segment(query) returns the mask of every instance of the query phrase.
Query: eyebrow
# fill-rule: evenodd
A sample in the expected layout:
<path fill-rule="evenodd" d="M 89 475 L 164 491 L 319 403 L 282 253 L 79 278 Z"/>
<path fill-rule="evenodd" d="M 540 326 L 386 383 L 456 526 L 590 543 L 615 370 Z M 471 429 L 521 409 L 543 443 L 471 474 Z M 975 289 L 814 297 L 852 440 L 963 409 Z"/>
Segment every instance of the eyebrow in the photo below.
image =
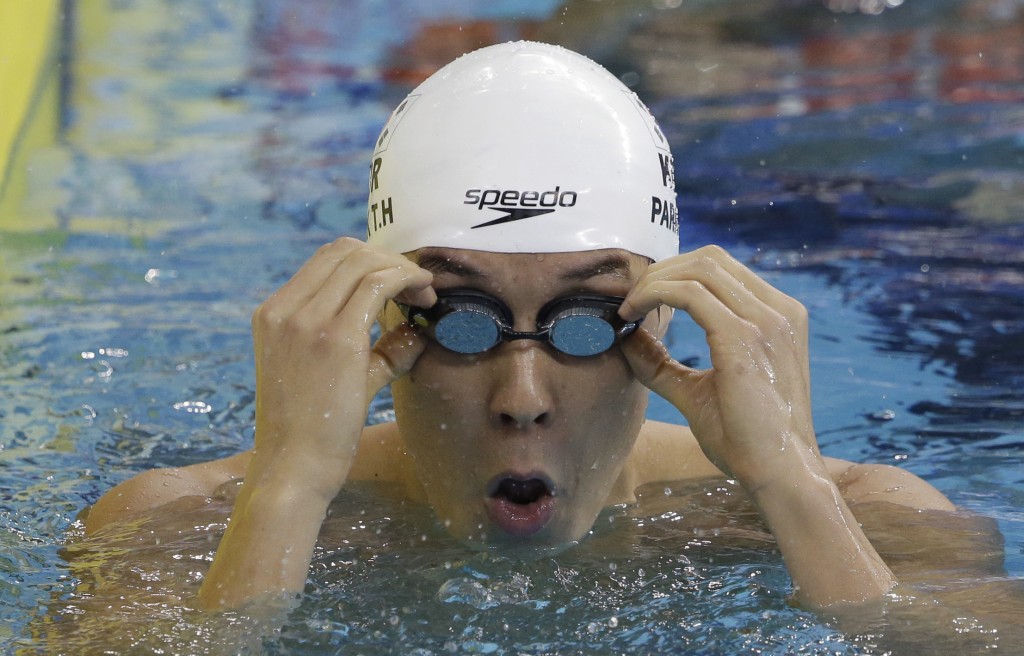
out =
<path fill-rule="evenodd" d="M 630 279 L 630 262 L 627 257 L 617 254 L 608 254 L 599 260 L 582 264 L 564 271 L 559 275 L 560 279 L 568 281 L 582 281 L 601 276 L 612 276 L 626 280 Z"/>
<path fill-rule="evenodd" d="M 466 263 L 453 258 L 450 256 L 428 251 L 420 254 L 417 260 L 417 264 L 422 268 L 427 270 L 436 275 L 446 273 L 468 278 L 486 278 L 487 276 L 483 271 Z"/>
<path fill-rule="evenodd" d="M 583 263 L 569 268 L 557 274 L 560 280 L 578 282 L 601 276 L 609 276 L 626 280 L 630 280 L 631 263 L 625 255 L 610 253 L 595 261 Z M 418 265 L 436 275 L 445 273 L 472 279 L 485 279 L 489 277 L 486 272 L 470 264 L 453 257 L 449 254 L 427 251 L 421 253 L 417 260 Z"/>

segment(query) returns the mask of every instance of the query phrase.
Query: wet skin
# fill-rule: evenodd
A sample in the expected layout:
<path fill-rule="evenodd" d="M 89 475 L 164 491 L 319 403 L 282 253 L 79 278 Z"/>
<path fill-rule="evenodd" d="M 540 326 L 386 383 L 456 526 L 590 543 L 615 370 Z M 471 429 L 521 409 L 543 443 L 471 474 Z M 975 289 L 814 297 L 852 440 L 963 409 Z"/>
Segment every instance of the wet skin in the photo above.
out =
<path fill-rule="evenodd" d="M 455 536 L 472 543 L 533 552 L 563 548 L 584 536 L 605 504 L 632 501 L 635 488 L 648 482 L 689 480 L 725 474 L 743 486 L 778 543 L 801 601 L 812 606 L 858 603 L 885 595 L 896 582 L 861 529 L 845 500 L 885 500 L 915 508 L 953 509 L 941 493 L 904 470 L 880 465 L 856 465 L 821 457 L 810 420 L 806 310 L 718 248 L 707 247 L 651 265 L 621 251 L 509 255 L 460 250 L 421 249 L 412 259 L 342 238 L 323 247 L 252 315 L 257 377 L 256 445 L 252 451 L 211 463 L 141 474 L 104 495 L 88 515 L 87 532 L 188 495 L 208 495 L 227 479 L 244 478 L 228 526 L 198 595 L 205 608 L 234 608 L 260 598 L 302 590 L 327 507 L 349 480 L 393 481 L 403 486 L 410 499 L 427 501 Z M 627 321 L 645 318 L 642 327 L 605 354 L 578 359 L 531 340 L 507 342 L 475 357 L 450 353 L 404 323 L 395 302 L 430 308 L 439 289 L 468 286 L 498 297 L 512 309 L 516 331 L 534 331 L 538 311 L 552 299 L 580 292 L 626 296 L 618 315 Z M 706 332 L 713 367 L 694 371 L 675 360 L 658 340 L 668 323 L 659 319 L 665 306 L 685 312 Z M 691 428 L 643 420 L 648 388 L 679 408 Z M 398 423 L 365 426 L 370 398 L 391 383 Z M 371 345 L 370 327 L 379 318 L 384 334 Z"/>
<path fill-rule="evenodd" d="M 409 374 L 392 384 L 398 427 L 430 504 L 452 535 L 469 542 L 529 548 L 566 546 L 584 536 L 607 501 L 639 431 L 647 404 L 647 389 L 635 379 L 618 345 L 597 356 L 577 357 L 562 354 L 543 342 L 520 340 L 501 344 L 480 355 L 456 354 L 430 341 Z M 453 249 L 424 249 L 412 258 L 434 274 L 434 289 L 471 288 L 489 293 L 505 302 L 513 312 L 516 331 L 535 331 L 537 311 L 553 299 L 580 292 L 625 296 L 649 265 L 644 258 L 616 251 L 549 254 L 499 254 Z M 396 321 L 392 310 L 386 323 Z"/>

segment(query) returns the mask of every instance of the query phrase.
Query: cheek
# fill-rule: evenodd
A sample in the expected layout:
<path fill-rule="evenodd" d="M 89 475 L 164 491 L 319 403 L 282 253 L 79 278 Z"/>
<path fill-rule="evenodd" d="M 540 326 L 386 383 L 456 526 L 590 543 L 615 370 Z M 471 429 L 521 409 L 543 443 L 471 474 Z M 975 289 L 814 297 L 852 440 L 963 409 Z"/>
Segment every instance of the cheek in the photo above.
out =
<path fill-rule="evenodd" d="M 452 357 L 444 352 L 438 354 L 439 348 L 432 344 L 428 344 L 427 348 L 407 375 L 393 382 L 391 387 L 397 414 L 414 415 L 425 418 L 441 416 L 459 406 L 458 400 L 468 398 L 468 390 L 475 389 L 478 383 L 476 379 L 479 368 L 474 360 L 465 358 L 454 367 L 450 361 Z"/>
<path fill-rule="evenodd" d="M 577 408 L 577 412 L 595 413 L 607 418 L 621 417 L 627 420 L 639 410 L 642 414 L 646 406 L 647 389 L 636 379 L 624 357 L 619 354 L 610 357 L 599 365 L 589 369 L 582 369 L 567 379 L 563 398 L 572 399 Z"/>
<path fill-rule="evenodd" d="M 601 471 L 615 476 L 634 443 L 644 420 L 649 392 L 630 375 L 614 376 L 605 371 L 603 376 L 595 373 L 586 384 L 582 383 L 572 391 L 576 429 L 572 431 L 574 445 L 570 449 L 574 454 L 575 468 L 583 474 Z"/>
<path fill-rule="evenodd" d="M 462 377 L 444 373 L 443 369 L 425 367 L 420 373 L 415 371 L 393 383 L 391 387 L 397 424 L 406 446 L 422 474 L 427 475 L 442 468 L 459 467 L 469 451 L 466 444 L 478 431 L 472 429 L 478 422 L 482 402 L 460 402 L 460 399 L 472 399 L 473 383 L 467 383 Z"/>

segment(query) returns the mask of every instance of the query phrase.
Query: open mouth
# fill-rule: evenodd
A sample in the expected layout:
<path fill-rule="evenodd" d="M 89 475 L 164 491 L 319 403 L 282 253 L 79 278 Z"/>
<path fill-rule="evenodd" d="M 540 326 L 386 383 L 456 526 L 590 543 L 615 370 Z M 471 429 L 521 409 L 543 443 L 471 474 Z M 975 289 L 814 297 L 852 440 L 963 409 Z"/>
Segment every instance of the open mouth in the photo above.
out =
<path fill-rule="evenodd" d="M 534 478 L 523 480 L 510 477 L 505 477 L 498 482 L 497 487 L 491 495 L 492 498 L 503 499 L 518 505 L 528 505 L 536 502 L 544 496 L 551 496 L 550 488 L 546 482 L 538 478 Z"/>
<path fill-rule="evenodd" d="M 537 533 L 547 525 L 553 515 L 555 506 L 555 493 L 553 485 L 545 477 L 537 476 L 504 475 L 495 479 L 489 487 L 490 493 L 486 501 L 488 515 L 492 522 L 508 534 L 517 537 L 528 537 Z"/>

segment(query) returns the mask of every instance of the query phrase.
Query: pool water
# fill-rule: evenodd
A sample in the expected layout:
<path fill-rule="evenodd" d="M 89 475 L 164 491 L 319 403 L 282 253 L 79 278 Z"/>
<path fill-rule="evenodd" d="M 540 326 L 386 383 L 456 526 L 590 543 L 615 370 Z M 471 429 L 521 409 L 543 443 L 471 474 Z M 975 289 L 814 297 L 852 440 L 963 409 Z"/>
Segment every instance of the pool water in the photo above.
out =
<path fill-rule="evenodd" d="M 59 230 L 0 225 L 0 643 L 6 651 L 100 652 L 431 653 L 967 653 L 1019 645 L 951 605 L 922 609 L 898 600 L 862 618 L 830 618 L 792 607 L 789 581 L 773 543 L 736 490 L 721 481 L 652 487 L 636 506 L 609 508 L 587 541 L 557 557 L 522 563 L 468 550 L 445 537 L 427 510 L 393 501 L 387 490 L 349 489 L 333 506 L 302 602 L 278 621 L 232 614 L 210 618 L 189 607 L 231 505 L 232 486 L 209 501 L 183 503 L 168 523 L 145 518 L 82 542 L 76 515 L 113 485 L 144 469 L 209 460 L 251 446 L 254 392 L 248 314 L 319 246 L 340 234 L 362 235 L 368 152 L 391 108 L 414 83 L 460 52 L 487 43 L 530 36 L 560 42 L 596 57 L 638 90 L 659 119 L 676 152 L 684 248 L 718 242 L 810 308 L 814 415 L 823 452 L 836 457 L 901 465 L 929 480 L 963 508 L 996 522 L 1003 536 L 1001 569 L 949 587 L 987 584 L 985 595 L 1020 583 L 1024 574 L 1024 165 L 1024 5 L 1020 0 L 693 2 L 569 2 L 423 3 L 154 0 L 67 4 L 74 28 L 67 49 L 61 142 L 35 154 L 26 214 L 53 216 Z M 949 518 L 889 517 L 888 537 L 903 532 L 940 544 Z M 706 366 L 701 335 L 681 320 L 666 339 L 678 357 Z M 655 398 L 650 416 L 680 423 L 675 411 Z M 374 402 L 372 421 L 390 417 L 386 393 Z M 862 522 L 883 515 L 863 507 Z"/>

